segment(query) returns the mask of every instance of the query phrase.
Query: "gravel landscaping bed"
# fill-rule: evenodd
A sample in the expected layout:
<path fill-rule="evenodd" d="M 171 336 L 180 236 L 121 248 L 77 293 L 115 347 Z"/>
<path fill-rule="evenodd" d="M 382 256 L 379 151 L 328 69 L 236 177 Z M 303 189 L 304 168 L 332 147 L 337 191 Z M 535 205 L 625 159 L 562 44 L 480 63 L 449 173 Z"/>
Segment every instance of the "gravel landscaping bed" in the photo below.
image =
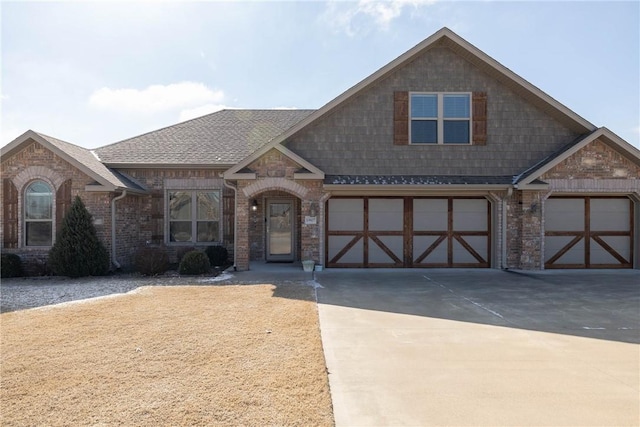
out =
<path fill-rule="evenodd" d="M 180 276 L 173 272 L 169 272 L 163 276 L 151 277 L 146 277 L 134 274 L 119 274 L 101 277 L 87 277 L 74 279 L 54 276 L 2 279 L 0 286 L 0 312 L 8 312 L 109 295 L 126 293 L 142 286 L 156 286 L 205 285 L 230 280 L 233 276 L 224 272 L 220 275 L 189 277 Z"/>

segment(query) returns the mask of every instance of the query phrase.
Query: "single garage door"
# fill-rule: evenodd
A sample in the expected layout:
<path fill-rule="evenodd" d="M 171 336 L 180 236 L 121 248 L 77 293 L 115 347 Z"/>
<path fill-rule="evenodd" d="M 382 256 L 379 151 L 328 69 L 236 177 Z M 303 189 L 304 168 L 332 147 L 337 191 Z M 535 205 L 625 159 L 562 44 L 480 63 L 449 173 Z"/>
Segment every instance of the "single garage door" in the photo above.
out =
<path fill-rule="evenodd" d="M 490 267 L 491 232 L 490 227 L 490 203 L 484 198 L 426 197 L 371 197 L 349 198 L 330 198 L 327 207 L 326 260 L 329 267 Z"/>
<path fill-rule="evenodd" d="M 633 250 L 633 203 L 629 198 L 603 197 L 560 197 L 548 199 L 545 203 L 545 268 L 632 268 Z"/>

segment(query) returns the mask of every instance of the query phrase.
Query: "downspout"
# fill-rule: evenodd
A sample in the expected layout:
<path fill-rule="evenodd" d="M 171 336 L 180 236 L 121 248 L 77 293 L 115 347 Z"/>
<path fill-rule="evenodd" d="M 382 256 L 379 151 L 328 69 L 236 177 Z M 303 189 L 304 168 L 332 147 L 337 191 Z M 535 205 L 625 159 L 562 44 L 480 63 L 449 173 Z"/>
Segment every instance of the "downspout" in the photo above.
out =
<path fill-rule="evenodd" d="M 234 191 L 234 239 L 233 243 L 234 253 L 233 267 L 234 271 L 237 271 L 237 266 L 236 262 L 237 256 L 237 201 L 238 203 L 237 196 L 237 187 L 227 182 L 227 180 L 223 180 L 224 186 Z"/>
<path fill-rule="evenodd" d="M 112 259 L 112 263 L 118 270 L 122 267 L 117 260 L 116 229 L 116 201 L 123 199 L 127 195 L 127 191 L 125 188 L 122 193 L 118 196 L 112 199 L 111 204 L 111 212 L 112 216 L 111 221 L 111 237 Z"/>

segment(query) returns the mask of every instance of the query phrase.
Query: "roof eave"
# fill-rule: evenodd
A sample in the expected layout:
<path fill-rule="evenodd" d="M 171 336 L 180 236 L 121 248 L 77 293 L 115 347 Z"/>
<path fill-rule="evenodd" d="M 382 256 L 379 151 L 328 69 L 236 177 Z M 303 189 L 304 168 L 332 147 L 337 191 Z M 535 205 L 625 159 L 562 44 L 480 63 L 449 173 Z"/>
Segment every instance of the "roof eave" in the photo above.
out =
<path fill-rule="evenodd" d="M 184 168 L 193 169 L 215 169 L 226 170 L 234 166 L 236 164 L 223 164 L 201 163 L 133 163 L 117 162 L 111 163 L 107 162 L 103 162 L 107 167 L 115 169 L 186 169 Z"/>
<path fill-rule="evenodd" d="M 611 143 L 618 149 L 634 159 L 640 165 L 640 151 L 636 148 L 605 127 L 601 127 L 593 132 L 578 143 L 567 150 L 561 153 L 552 160 L 543 164 L 540 168 L 534 170 L 528 173 L 525 178 L 518 181 L 517 184 L 519 188 L 530 185 L 534 180 L 539 179 L 542 175 L 555 167 L 563 161 L 570 157 L 595 140 L 602 137 Z"/>
<path fill-rule="evenodd" d="M 32 130 L 29 130 L 20 136 L 3 148 L 6 148 L 0 154 L 3 157 L 14 153 L 25 142 L 29 139 L 32 139 L 40 144 L 81 171 L 86 175 L 94 179 L 103 186 L 107 187 L 114 186 L 99 174 L 95 172 L 90 168 L 53 144 L 36 132 Z"/>
<path fill-rule="evenodd" d="M 109 185 L 101 185 L 89 184 L 85 186 L 85 191 L 94 193 L 97 192 L 111 192 L 124 191 L 126 190 L 128 194 L 135 195 L 144 195 L 149 194 L 148 191 L 142 189 L 138 189 L 130 187 L 125 187 Z"/>
<path fill-rule="evenodd" d="M 463 193 L 474 194 L 482 194 L 488 191 L 507 190 L 513 186 L 509 184 L 420 184 L 401 185 L 388 184 L 384 185 L 332 184 L 324 184 L 323 189 L 329 192 L 333 195 L 361 195 L 365 194 L 384 195 L 403 195 L 407 194 L 416 195 L 434 192 L 439 193 L 454 192 L 459 194 Z"/>

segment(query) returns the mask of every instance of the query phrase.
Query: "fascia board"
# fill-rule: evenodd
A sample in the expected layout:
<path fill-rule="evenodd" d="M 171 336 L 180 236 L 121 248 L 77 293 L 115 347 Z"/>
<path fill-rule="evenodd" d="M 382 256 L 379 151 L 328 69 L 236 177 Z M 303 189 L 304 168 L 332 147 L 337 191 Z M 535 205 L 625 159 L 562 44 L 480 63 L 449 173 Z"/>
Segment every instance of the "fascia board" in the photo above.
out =
<path fill-rule="evenodd" d="M 126 190 L 128 194 L 133 195 L 144 195 L 149 193 L 143 190 L 139 190 L 128 188 L 121 187 L 117 187 L 112 185 L 107 186 L 103 185 L 95 185 L 89 184 L 85 186 L 85 192 L 110 192 Z"/>
<path fill-rule="evenodd" d="M 215 169 L 226 170 L 234 166 L 236 164 L 176 164 L 156 163 L 158 164 L 150 163 L 124 163 L 120 162 L 116 163 L 110 163 L 104 162 L 103 164 L 108 167 L 115 169 Z"/>
<path fill-rule="evenodd" d="M 595 130 L 596 126 L 580 116 L 547 94 L 477 48 L 449 29 L 445 27 L 412 48 L 338 96 L 277 137 L 263 148 L 267 150 L 281 143 L 333 109 L 369 85 L 420 53 L 440 40 L 446 37 L 497 72 L 532 94 L 577 123 L 587 131 Z"/>
<path fill-rule="evenodd" d="M 574 146 L 562 153 L 554 159 L 533 172 L 518 184 L 519 188 L 530 183 L 568 158 L 573 155 L 592 142 L 600 137 L 604 137 L 613 143 L 631 156 L 636 158 L 636 162 L 640 163 L 640 151 L 608 129 L 603 127 L 597 130 Z"/>
<path fill-rule="evenodd" d="M 27 130 L 26 132 L 19 136 L 9 143 L 1 148 L 0 149 L 0 158 L 4 159 L 6 157 L 13 155 L 15 151 L 17 151 L 24 142 L 30 138 L 34 139 L 37 135 L 33 130 Z"/>
<path fill-rule="evenodd" d="M 490 67 L 497 71 L 505 77 L 511 80 L 563 114 L 571 119 L 581 126 L 587 131 L 593 131 L 598 128 L 595 125 L 579 115 L 543 91 L 503 65 L 476 47 L 453 32 L 449 30 L 446 36 Z"/>
<path fill-rule="evenodd" d="M 532 190 L 539 191 L 548 190 L 550 187 L 550 185 L 546 183 L 542 184 L 522 184 L 522 183 L 516 185 L 516 189 L 521 190 Z"/>
<path fill-rule="evenodd" d="M 324 179 L 324 172 L 315 166 L 310 163 L 306 160 L 284 146 L 280 144 L 274 147 L 275 148 L 305 169 L 309 170 L 315 177 L 312 179 Z M 300 175 L 310 175 L 308 174 L 297 174 Z"/>
<path fill-rule="evenodd" d="M 236 165 L 225 172 L 224 175 L 225 179 L 255 179 L 255 173 L 253 178 L 236 178 L 240 175 L 249 175 L 247 174 L 241 174 L 237 172 L 250 164 L 272 149 L 276 149 L 292 160 L 308 170 L 314 175 L 313 177 L 309 176 L 311 174 L 299 174 L 307 177 L 297 179 L 324 179 L 324 172 L 319 169 L 297 154 L 280 144 L 276 144 L 274 145 L 268 144 L 252 154 Z"/>
<path fill-rule="evenodd" d="M 106 187 L 112 187 L 114 186 L 101 176 L 76 159 L 57 147 L 35 132 L 31 130 L 29 130 L 9 144 L 6 151 L 7 153 L 19 148 L 20 145 L 29 139 L 33 139 L 40 144 L 81 171 L 86 175 L 94 179 L 102 185 Z M 3 151 L 1 155 L 4 156 L 5 152 Z"/>
<path fill-rule="evenodd" d="M 308 173 L 294 173 L 294 179 L 297 180 L 323 180 L 324 178 L 324 174 Z"/>
<path fill-rule="evenodd" d="M 273 148 L 273 144 L 269 143 L 253 153 L 241 161 L 230 168 L 225 172 L 225 179 L 235 179 L 230 176 L 236 175 L 238 171 L 243 169 L 268 151 Z"/>
<path fill-rule="evenodd" d="M 454 34 L 450 30 L 444 28 L 434 34 L 402 55 L 386 65 L 368 77 L 361 81 L 332 100 L 275 138 L 269 143 L 248 157 L 233 168 L 231 174 L 236 170 L 240 170 L 271 149 L 282 144 L 285 140 L 321 117 L 368 85 L 427 47 L 448 33 Z"/>
<path fill-rule="evenodd" d="M 255 180 L 257 177 L 256 173 L 233 173 L 227 174 L 225 171 L 224 178 L 226 180 Z"/>
<path fill-rule="evenodd" d="M 425 194 L 454 192 L 461 195 L 486 195 L 487 191 L 506 190 L 512 186 L 507 184 L 501 185 L 467 185 L 463 184 L 457 185 L 383 185 L 362 185 L 326 184 L 322 188 L 333 195 L 371 195 L 420 195 Z"/>

